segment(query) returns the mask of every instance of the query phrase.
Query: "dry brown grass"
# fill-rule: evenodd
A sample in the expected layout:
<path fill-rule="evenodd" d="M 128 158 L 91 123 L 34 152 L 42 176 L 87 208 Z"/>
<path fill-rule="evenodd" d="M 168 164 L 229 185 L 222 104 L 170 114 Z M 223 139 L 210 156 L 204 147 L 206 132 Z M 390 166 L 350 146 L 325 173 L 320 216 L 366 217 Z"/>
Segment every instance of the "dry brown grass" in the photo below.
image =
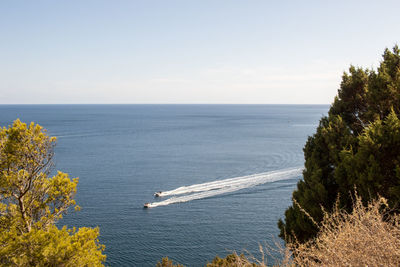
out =
<path fill-rule="evenodd" d="M 294 266 L 292 260 L 290 251 L 286 248 L 282 247 L 279 242 L 275 242 L 274 246 L 267 245 L 263 246 L 259 245 L 260 254 L 262 255 L 260 260 L 251 254 L 246 251 L 240 255 L 235 252 L 229 255 L 225 258 L 219 258 L 218 256 L 213 259 L 213 261 L 207 264 L 206 267 L 256 267 L 279 266 Z M 271 259 L 272 259 L 275 264 L 272 265 L 270 262 L 267 262 L 266 255 Z M 278 252 L 282 257 L 276 258 L 272 252 Z"/>
<path fill-rule="evenodd" d="M 315 239 L 304 244 L 296 242 L 287 245 L 286 249 L 277 248 L 281 251 L 282 260 L 274 266 L 377 266 L 400 266 L 400 216 L 396 215 L 388 216 L 389 212 L 386 198 L 380 198 L 370 203 L 365 207 L 362 203 L 360 197 L 356 197 L 353 204 L 353 211 L 348 213 L 336 207 L 332 213 L 325 213 L 324 219 L 319 226 L 320 230 L 319 234 Z M 217 266 L 230 266 L 243 267 L 258 266 L 263 267 L 268 265 L 263 258 L 258 260 L 251 256 L 246 257 L 235 253 L 230 255 L 229 261 L 222 261 L 207 265 L 212 267 Z M 268 253 L 267 252 L 260 247 L 262 254 Z"/>
<path fill-rule="evenodd" d="M 320 231 L 316 239 L 304 244 L 294 243 L 287 246 L 293 253 L 293 261 L 296 265 L 303 266 L 400 266 L 400 216 L 388 216 L 388 207 L 386 199 L 380 198 L 370 203 L 365 208 L 360 198 L 356 196 L 353 205 L 353 210 L 350 214 L 336 207 L 333 213 L 325 213 L 324 219 L 319 227 Z"/>

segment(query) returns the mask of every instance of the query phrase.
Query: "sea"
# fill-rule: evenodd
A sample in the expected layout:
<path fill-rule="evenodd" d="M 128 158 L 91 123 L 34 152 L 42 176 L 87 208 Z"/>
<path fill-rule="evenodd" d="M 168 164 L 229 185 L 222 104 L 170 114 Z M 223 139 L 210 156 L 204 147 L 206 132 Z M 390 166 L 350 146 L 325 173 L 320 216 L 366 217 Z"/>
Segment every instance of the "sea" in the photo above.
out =
<path fill-rule="evenodd" d="M 100 242 L 105 245 L 106 266 L 153 266 L 165 256 L 187 266 L 203 266 L 217 255 L 223 257 L 233 252 L 249 254 L 261 259 L 259 247 L 282 242 L 278 236 L 277 220 L 284 217 L 284 211 L 291 203 L 291 196 L 301 175 L 304 164 L 303 148 L 308 137 L 314 133 L 321 117 L 327 114 L 329 105 L 0 105 L 0 127 L 8 126 L 17 118 L 27 123 L 32 121 L 46 128 L 49 135 L 58 137 L 55 151 L 55 169 L 68 173 L 72 177 L 79 177 L 78 191 L 75 198 L 82 210 L 78 212 L 70 211 L 57 225 L 72 227 L 100 227 Z M 278 254 L 273 251 L 271 256 L 265 256 L 271 265 Z M 155 197 L 154 192 L 162 192 L 160 197 Z M 144 208 L 144 203 L 149 203 L 149 208 Z"/>

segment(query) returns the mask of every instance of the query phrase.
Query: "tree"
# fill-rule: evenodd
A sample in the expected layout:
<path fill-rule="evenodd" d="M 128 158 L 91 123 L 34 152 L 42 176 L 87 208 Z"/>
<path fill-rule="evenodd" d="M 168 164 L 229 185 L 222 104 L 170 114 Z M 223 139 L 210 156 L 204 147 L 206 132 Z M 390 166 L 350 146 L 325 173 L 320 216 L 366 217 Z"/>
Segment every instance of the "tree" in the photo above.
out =
<path fill-rule="evenodd" d="M 176 264 L 171 260 L 167 257 L 163 257 L 161 262 L 157 262 L 156 267 L 184 267 L 184 266 L 180 264 Z"/>
<path fill-rule="evenodd" d="M 43 128 L 37 124 L 32 123 L 28 126 L 17 119 L 10 128 L 0 128 L 0 266 L 101 266 L 106 256 L 102 254 L 104 247 L 98 241 L 99 229 L 93 228 L 68 229 L 64 227 L 59 229 L 54 225 L 67 211 L 70 206 L 79 211 L 74 199 L 78 178 L 70 179 L 67 173 L 58 172 L 53 176 L 49 178 L 53 165 L 53 160 L 56 138 L 48 136 Z"/>
<path fill-rule="evenodd" d="M 350 211 L 352 207 L 352 197 L 348 194 L 356 185 L 362 199 L 367 202 L 378 194 L 389 199 L 390 206 L 395 212 L 400 210 L 400 126 L 398 118 L 400 114 L 400 50 L 396 45 L 392 51 L 386 49 L 378 70 L 363 69 L 351 66 L 348 73 L 344 73 L 338 94 L 328 112 L 328 116 L 322 118 L 314 135 L 309 137 L 304 148 L 305 166 L 303 173 L 303 180 L 299 181 L 292 197 L 294 203 L 285 211 L 285 221 L 281 220 L 277 223 L 280 229 L 280 236 L 287 241 L 293 241 L 294 236 L 299 242 L 304 242 L 316 236 L 318 228 L 303 211 L 305 211 L 319 224 L 323 218 L 323 210 L 332 211 L 336 198 L 340 195 L 340 207 Z"/>

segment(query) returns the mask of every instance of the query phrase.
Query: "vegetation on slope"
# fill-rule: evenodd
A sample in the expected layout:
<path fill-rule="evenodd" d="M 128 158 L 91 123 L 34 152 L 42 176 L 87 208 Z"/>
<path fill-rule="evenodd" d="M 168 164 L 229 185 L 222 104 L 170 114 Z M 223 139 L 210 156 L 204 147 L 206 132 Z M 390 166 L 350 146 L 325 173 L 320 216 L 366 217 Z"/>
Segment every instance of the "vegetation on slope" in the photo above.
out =
<path fill-rule="evenodd" d="M 282 258 L 279 262 L 275 262 L 273 266 L 280 266 L 284 267 L 295 266 L 325 266 L 329 267 L 344 266 L 400 266 L 400 216 L 392 214 L 389 208 L 388 201 L 384 198 L 378 198 L 366 204 L 362 202 L 361 196 L 360 198 L 356 192 L 352 212 L 348 212 L 339 208 L 339 200 L 337 200 L 332 212 L 324 212 L 323 220 L 316 226 L 318 233 L 316 237 L 304 243 L 295 241 L 287 244 L 286 249 L 281 250 Z M 261 267 L 272 266 L 262 259 L 259 260 L 234 253 L 224 258 L 216 257 L 212 262 L 207 264 L 206 267 Z M 160 264 L 156 266 L 163 267 L 180 267 L 183 265 L 174 265 L 171 260 L 169 265 Z"/>
<path fill-rule="evenodd" d="M 280 220 L 278 224 L 281 231 L 279 235 L 288 242 L 295 240 L 305 242 L 317 235 L 319 228 L 299 209 L 300 205 L 319 224 L 323 219 L 323 208 L 330 213 L 333 209 L 337 195 L 341 195 L 339 207 L 350 211 L 352 207 L 352 197 L 348 192 L 356 185 L 360 195 L 365 202 L 379 195 L 388 199 L 389 206 L 396 212 L 400 212 L 400 123 L 399 119 L 400 111 L 400 58 L 399 49 L 396 45 L 392 51 L 386 49 L 379 67 L 376 71 L 351 66 L 348 73 L 343 75 L 339 91 L 329 111 L 328 116 L 321 119 L 315 134 L 309 138 L 304 148 L 305 162 L 305 168 L 303 174 L 303 180 L 299 181 L 297 188 L 293 193 L 293 201 L 299 204 L 290 206 L 285 213 L 285 220 Z"/>
<path fill-rule="evenodd" d="M 101 266 L 106 257 L 102 253 L 105 247 L 98 242 L 99 229 L 85 228 L 77 229 L 58 228 L 54 225 L 67 211 L 70 206 L 79 211 L 74 199 L 78 178 L 70 179 L 68 174 L 60 172 L 49 178 L 53 165 L 53 154 L 56 138 L 48 136 L 41 126 L 32 123 L 28 126 L 17 119 L 10 128 L 0 128 L 0 266 Z"/>
<path fill-rule="evenodd" d="M 339 200 L 331 213 L 324 212 L 324 217 L 320 225 L 318 226 L 319 232 L 316 238 L 303 244 L 296 242 L 289 244 L 288 247 L 293 253 L 293 263 L 300 266 L 400 266 L 400 215 L 389 215 L 391 211 L 388 204 L 388 200 L 384 198 L 378 198 L 365 206 L 359 196 L 355 193 L 355 199 L 353 205 L 353 209 L 351 213 L 339 208 Z"/>

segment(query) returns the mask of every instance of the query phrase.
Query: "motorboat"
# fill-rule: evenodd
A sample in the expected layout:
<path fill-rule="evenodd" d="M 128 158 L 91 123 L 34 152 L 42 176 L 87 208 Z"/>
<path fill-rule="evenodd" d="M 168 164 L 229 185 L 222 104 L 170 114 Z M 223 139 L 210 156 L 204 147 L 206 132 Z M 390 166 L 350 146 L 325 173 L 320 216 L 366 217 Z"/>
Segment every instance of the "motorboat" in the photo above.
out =
<path fill-rule="evenodd" d="M 143 208 L 150 208 L 150 206 L 151 208 L 150 203 L 145 203 Z"/>
<path fill-rule="evenodd" d="M 153 194 L 155 195 L 153 196 L 157 197 L 161 197 L 162 191 L 159 191 Z"/>

